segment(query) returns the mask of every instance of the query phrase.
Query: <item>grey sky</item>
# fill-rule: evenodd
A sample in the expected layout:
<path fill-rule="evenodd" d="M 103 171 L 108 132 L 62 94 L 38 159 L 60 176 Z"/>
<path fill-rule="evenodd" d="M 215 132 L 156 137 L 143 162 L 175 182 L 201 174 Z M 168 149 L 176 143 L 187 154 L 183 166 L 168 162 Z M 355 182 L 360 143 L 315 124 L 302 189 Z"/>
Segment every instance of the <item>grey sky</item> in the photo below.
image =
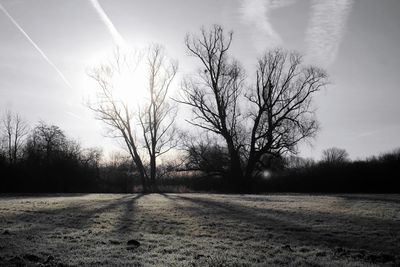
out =
<path fill-rule="evenodd" d="M 57 124 L 73 137 L 77 137 L 84 146 L 104 146 L 111 150 L 115 143 L 103 136 L 104 131 L 101 123 L 94 120 L 93 115 L 83 104 L 92 84 L 85 72 L 101 55 L 109 52 L 118 38 L 117 32 L 128 46 L 143 46 L 150 42 L 159 42 L 165 45 L 169 55 L 179 60 L 181 76 L 193 68 L 193 59 L 186 56 L 182 39 L 187 31 L 196 32 L 201 25 L 220 24 L 234 31 L 234 45 L 231 52 L 250 70 L 255 65 L 257 55 L 266 48 L 276 45 L 298 50 L 304 54 L 307 60 L 324 66 L 330 75 L 331 85 L 316 98 L 317 113 L 322 128 L 312 147 L 303 146 L 301 155 L 319 158 L 322 149 L 333 146 L 346 148 L 352 158 L 364 157 L 400 147 L 400 104 L 399 76 L 400 53 L 400 0 L 328 0 L 324 1 L 288 0 L 208 0 L 204 1 L 184 0 L 155 1 L 113 0 L 0 0 L 1 4 L 29 37 L 31 42 L 0 9 L 0 107 L 14 109 L 33 123 L 41 119 Z M 58 69 L 72 86 L 70 89 L 57 71 Z M 100 15 L 97 3 L 102 7 L 104 14 Z M 43 53 L 33 46 L 33 41 Z M 110 21 L 115 29 L 110 29 Z"/>

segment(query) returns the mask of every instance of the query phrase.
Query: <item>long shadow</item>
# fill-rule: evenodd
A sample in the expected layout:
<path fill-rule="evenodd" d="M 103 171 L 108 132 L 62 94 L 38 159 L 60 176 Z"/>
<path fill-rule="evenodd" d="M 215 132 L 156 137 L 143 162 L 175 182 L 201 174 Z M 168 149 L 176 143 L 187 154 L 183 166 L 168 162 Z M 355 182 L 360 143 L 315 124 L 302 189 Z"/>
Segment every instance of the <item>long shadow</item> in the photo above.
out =
<path fill-rule="evenodd" d="M 235 221 L 239 224 L 244 222 L 248 225 L 252 225 L 264 229 L 258 238 L 272 239 L 276 242 L 286 242 L 290 241 L 305 245 L 322 246 L 330 249 L 334 249 L 338 247 L 344 247 L 348 249 L 363 250 L 367 250 L 372 253 L 379 251 L 389 253 L 395 255 L 400 249 L 399 244 L 394 241 L 386 240 L 391 236 L 400 240 L 400 226 L 399 222 L 381 220 L 373 218 L 359 217 L 355 215 L 348 216 L 341 218 L 334 214 L 313 212 L 309 211 L 303 212 L 296 212 L 276 210 L 265 208 L 249 207 L 230 202 L 229 204 L 199 197 L 194 198 L 190 197 L 175 195 L 174 197 L 168 196 L 171 199 L 188 201 L 200 208 L 186 207 L 180 207 L 185 209 L 201 220 L 205 216 L 199 216 L 200 211 L 206 212 L 212 210 L 214 215 L 229 219 Z M 277 238 L 273 238 L 269 233 L 275 233 Z M 345 222 L 340 220 L 345 218 Z M 383 232 L 387 236 L 382 236 Z"/>
<path fill-rule="evenodd" d="M 41 209 L 39 210 L 23 210 L 18 214 L 10 216 L 2 215 L 2 221 L 9 224 L 15 222 L 27 222 L 32 223 L 35 225 L 26 229 L 14 232 L 16 234 L 24 232 L 27 234 L 37 234 L 36 232 L 44 229 L 52 231 L 58 228 L 63 228 L 80 230 L 89 227 L 93 222 L 92 218 L 99 214 L 110 211 L 129 201 L 133 198 L 141 197 L 141 195 L 137 195 L 133 197 L 130 194 L 116 199 L 108 200 L 101 200 L 107 202 L 111 201 L 112 202 L 100 207 L 92 209 L 87 209 L 87 205 L 91 203 L 89 199 L 89 203 L 85 204 L 84 200 L 80 200 L 78 204 L 71 204 L 66 207 Z M 39 215 L 42 220 L 37 220 Z"/>
<path fill-rule="evenodd" d="M 339 194 L 341 195 L 336 195 L 338 196 L 348 200 L 365 201 L 370 201 L 385 202 L 389 202 L 397 204 L 400 204 L 400 195 L 396 194 L 384 194 L 380 195 L 376 194 L 370 195 L 360 195 L 354 194 L 350 195 L 344 194 Z"/>
<path fill-rule="evenodd" d="M 34 198 L 49 198 L 68 197 L 79 197 L 88 195 L 91 193 L 0 193 L 0 199 L 4 199 L 11 200 L 15 199 Z"/>
<path fill-rule="evenodd" d="M 92 199 L 85 204 L 85 199 L 78 199 L 79 203 L 71 203 L 66 207 L 41 209 L 35 212 L 34 209 L 30 212 L 23 211 L 19 214 L 10 216 L 0 216 L 0 226 L 12 225 L 15 223 L 21 223 L 16 227 L 11 229 L 7 235 L 0 233 L 0 244 L 4 244 L 5 247 L 0 246 L 0 257 L 4 257 L 7 255 L 26 255 L 26 253 L 37 255 L 51 255 L 51 250 L 55 258 L 61 259 L 66 257 L 68 260 L 68 254 L 81 249 L 88 249 L 87 244 L 91 244 L 95 247 L 99 242 L 103 244 L 110 236 L 101 232 L 100 227 L 95 227 L 95 232 L 91 232 L 91 228 L 92 224 L 96 223 L 97 218 L 101 218 L 101 214 L 116 210 L 121 211 L 120 206 L 131 205 L 143 195 L 126 195 L 111 199 L 97 201 Z M 94 201 L 98 207 L 86 209 Z M 91 241 L 81 242 L 82 238 Z"/>
<path fill-rule="evenodd" d="M 124 211 L 122 215 L 118 220 L 117 224 L 115 225 L 114 230 L 116 232 L 120 235 L 123 235 L 131 231 L 132 222 L 134 221 L 136 213 L 137 213 L 136 207 L 136 203 L 139 199 L 148 194 L 140 194 L 138 195 L 125 201 L 124 202 Z"/>

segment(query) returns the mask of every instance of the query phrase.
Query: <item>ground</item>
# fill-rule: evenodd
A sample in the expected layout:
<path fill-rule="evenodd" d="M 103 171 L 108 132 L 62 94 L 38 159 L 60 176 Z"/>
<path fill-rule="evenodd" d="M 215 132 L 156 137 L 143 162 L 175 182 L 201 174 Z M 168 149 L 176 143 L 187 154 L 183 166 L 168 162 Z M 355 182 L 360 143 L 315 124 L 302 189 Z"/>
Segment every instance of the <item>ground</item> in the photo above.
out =
<path fill-rule="evenodd" d="M 137 195 L 81 194 L 83 195 L 0 196 L 0 266 L 136 266 L 288 266 L 400 266 L 400 195 L 308 195 L 300 194 L 248 195 L 186 194 L 157 194 Z"/>

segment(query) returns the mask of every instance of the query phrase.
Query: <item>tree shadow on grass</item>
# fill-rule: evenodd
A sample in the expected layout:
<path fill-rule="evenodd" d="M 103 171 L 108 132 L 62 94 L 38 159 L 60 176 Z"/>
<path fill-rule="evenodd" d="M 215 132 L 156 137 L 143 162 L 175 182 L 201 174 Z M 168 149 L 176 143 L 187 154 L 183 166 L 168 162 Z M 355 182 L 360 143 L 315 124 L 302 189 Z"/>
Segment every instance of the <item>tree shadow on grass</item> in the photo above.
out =
<path fill-rule="evenodd" d="M 383 202 L 387 202 L 396 204 L 400 204 L 400 195 L 396 194 L 375 194 L 371 195 L 355 194 L 350 194 L 352 195 L 346 194 L 339 194 L 338 196 L 347 200 L 354 201 L 364 201 Z"/>
<path fill-rule="evenodd" d="M 12 200 L 16 199 L 20 199 L 20 200 L 24 199 L 28 199 L 35 198 L 33 199 L 42 198 L 49 198 L 70 197 L 82 197 L 88 195 L 90 195 L 90 193 L 0 193 L 0 199 Z"/>
<path fill-rule="evenodd" d="M 122 203 L 123 207 L 123 212 L 115 225 L 114 230 L 117 234 L 122 235 L 124 235 L 133 230 L 132 229 L 133 225 L 137 211 L 136 207 L 136 203 L 139 199 L 148 194 L 140 194 L 130 199 L 126 200 Z"/>
<path fill-rule="evenodd" d="M 234 238 L 243 238 L 253 229 L 253 239 L 267 240 L 284 245 L 291 244 L 300 246 L 307 245 L 333 250 L 341 249 L 356 250 L 372 253 L 382 252 L 395 256 L 400 249 L 398 241 L 400 240 L 400 226 L 398 222 L 369 217 L 363 217 L 355 215 L 342 215 L 312 211 L 293 211 L 244 206 L 237 203 L 216 201 L 211 199 L 197 196 L 192 197 L 176 195 L 172 196 L 163 195 L 172 200 L 188 202 L 192 205 L 178 207 L 190 213 L 204 224 L 209 225 L 210 218 L 217 223 L 211 224 L 213 228 L 220 228 L 221 234 L 227 231 L 226 224 L 230 224 L 230 235 Z M 218 229 L 209 228 L 215 233 Z"/>
<path fill-rule="evenodd" d="M 80 200 L 79 203 L 72 203 L 65 207 L 38 209 L 40 210 L 30 209 L 18 210 L 19 213 L 14 215 L 2 215 L 0 224 L 12 226 L 15 224 L 23 224 L 27 226 L 21 229 L 9 231 L 12 235 L 42 236 L 44 232 L 49 233 L 59 231 L 59 232 L 68 233 L 75 231 L 83 231 L 88 229 L 95 223 L 96 219 L 101 219 L 101 215 L 105 213 L 113 212 L 122 205 L 132 205 L 138 199 L 144 195 L 139 194 L 137 195 L 125 195 L 119 198 L 108 200 L 103 200 L 100 205 L 100 207 L 93 208 L 89 207 L 92 203 L 89 199 L 86 203 L 84 199 Z M 99 207 L 99 202 L 94 203 Z"/>
<path fill-rule="evenodd" d="M 117 221 L 112 217 L 120 215 L 118 213 L 126 214 L 125 207 L 131 211 L 135 202 L 144 195 L 141 194 L 137 195 L 126 195 L 110 199 L 99 200 L 75 199 L 71 202 L 67 202 L 66 206 L 51 208 L 25 210 L 26 206 L 22 206 L 23 210 L 17 209 L 18 214 L 13 214 L 7 215 L 1 214 L 0 221 L 1 228 L 8 227 L 10 230 L 0 232 L 0 253 L 0 257 L 4 258 L 9 265 L 14 257 L 19 257 L 19 263 L 23 266 L 30 263 L 24 257 L 31 255 L 42 262 L 49 256 L 58 260 L 49 264 L 63 262 L 68 262 L 74 259 L 79 259 L 75 254 L 84 255 L 89 253 L 89 257 L 97 258 L 95 255 L 90 255 L 89 251 L 96 250 L 97 246 L 112 245 L 114 240 L 113 230 L 110 234 L 110 224 Z M 51 201 L 46 205 L 51 205 Z M 98 251 L 95 253 L 102 253 Z"/>

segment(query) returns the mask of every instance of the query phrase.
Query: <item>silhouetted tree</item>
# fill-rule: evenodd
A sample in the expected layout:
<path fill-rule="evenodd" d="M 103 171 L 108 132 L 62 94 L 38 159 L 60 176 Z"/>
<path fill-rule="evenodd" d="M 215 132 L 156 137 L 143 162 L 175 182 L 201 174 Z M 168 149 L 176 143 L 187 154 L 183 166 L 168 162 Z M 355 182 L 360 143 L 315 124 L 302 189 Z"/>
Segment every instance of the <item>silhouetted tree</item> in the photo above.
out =
<path fill-rule="evenodd" d="M 341 163 L 349 161 L 349 156 L 346 150 L 344 149 L 333 147 L 331 148 L 325 149 L 322 153 L 322 162 L 334 164 Z"/>
<path fill-rule="evenodd" d="M 114 93 L 116 89 L 112 78 L 119 73 L 122 68 L 133 67 L 134 71 L 137 58 L 133 60 L 135 62 L 129 62 L 129 58 L 120 55 L 118 51 L 114 54 L 114 58 L 109 62 L 94 69 L 90 76 L 98 83 L 97 99 L 94 103 L 90 103 L 89 106 L 96 114 L 96 118 L 102 121 L 109 126 L 114 137 L 122 138 L 135 165 L 141 179 L 143 188 L 146 191 L 149 187 L 147 181 L 149 178 L 153 186 L 155 184 L 157 165 L 156 161 L 157 157 L 167 152 L 173 145 L 173 125 L 175 118 L 173 107 L 168 102 L 168 95 L 171 83 L 177 71 L 177 64 L 167 59 L 164 53 L 164 49 L 159 45 L 153 45 L 148 48 L 147 55 L 146 69 L 148 76 L 148 85 L 143 85 L 143 88 L 135 88 L 135 84 L 132 84 L 132 90 L 145 90 L 147 99 L 141 99 L 142 103 L 138 111 L 134 111 L 136 107 L 129 103 L 129 99 L 120 99 Z M 148 170 L 145 165 L 147 160 L 151 167 Z M 144 140 L 142 143 L 138 136 L 142 136 Z M 142 146 L 146 147 L 144 151 L 141 150 Z M 135 125 L 140 123 L 141 127 Z"/>
<path fill-rule="evenodd" d="M 103 153 L 101 148 L 87 148 L 82 151 L 80 156 L 81 162 L 82 162 L 84 166 L 93 167 L 97 169 L 95 170 L 98 170 L 102 156 L 102 152 Z"/>
<path fill-rule="evenodd" d="M 327 84 L 327 74 L 322 69 L 312 66 L 305 66 L 300 55 L 294 51 L 290 53 L 280 49 L 276 49 L 265 53 L 259 60 L 256 75 L 256 83 L 251 88 L 245 96 L 252 105 L 250 112 L 251 125 L 250 138 L 247 148 L 248 150 L 248 163 L 246 169 L 246 176 L 250 177 L 255 170 L 263 157 L 267 154 L 272 156 L 279 157 L 286 153 L 297 153 L 297 146 L 299 142 L 309 137 L 313 137 L 318 129 L 318 124 L 312 106 L 312 96 Z"/>
<path fill-rule="evenodd" d="M 28 125 L 21 117 L 18 113 L 13 114 L 10 110 L 6 110 L 3 116 L 2 121 L 2 126 L 1 130 L 2 136 L 3 148 L 6 152 L 7 156 L 9 162 L 13 164 L 17 162 L 17 161 L 21 156 L 23 151 L 22 150 L 24 144 L 25 138 L 28 133 Z"/>
<path fill-rule="evenodd" d="M 54 155 L 58 154 L 64 151 L 68 148 L 67 141 L 66 137 L 64 133 L 58 126 L 54 125 L 49 125 L 42 121 L 40 121 L 38 125 L 35 126 L 28 140 L 28 149 L 33 152 L 38 156 L 46 159 L 46 161 L 50 161 Z M 70 150 L 74 149 L 72 146 Z"/>
<path fill-rule="evenodd" d="M 142 183 L 143 189 L 145 192 L 147 189 L 147 175 L 144 164 L 139 152 L 140 147 L 137 138 L 137 129 L 134 121 L 135 115 L 131 106 L 127 103 L 126 99 L 121 99 L 115 94 L 115 90 L 114 77 L 119 74 L 121 68 L 129 68 L 131 62 L 127 62 L 127 58 L 123 55 L 122 56 L 118 48 L 109 62 L 94 68 L 90 74 L 88 75 L 97 82 L 98 86 L 96 94 L 97 99 L 93 102 L 88 103 L 89 108 L 94 111 L 97 119 L 102 121 L 109 127 L 111 136 L 117 138 L 122 138 L 124 141 L 131 157 L 136 166 Z M 133 84 L 131 89 L 141 90 L 141 88 L 135 88 Z M 134 66 L 138 62 L 133 62 Z M 136 61 L 137 57 L 132 60 Z"/>
<path fill-rule="evenodd" d="M 215 25 L 208 31 L 201 29 L 200 36 L 192 35 L 187 35 L 185 41 L 186 46 L 190 54 L 198 58 L 202 64 L 202 68 L 198 72 L 196 77 L 192 79 L 186 79 L 183 84 L 183 99 L 178 102 L 191 106 L 195 115 L 194 119 L 188 122 L 193 125 L 214 133 L 223 137 L 226 143 L 230 159 L 230 168 L 232 176 L 240 180 L 242 177 L 242 164 L 240 156 L 240 150 L 242 148 L 242 132 L 239 124 L 241 115 L 239 111 L 239 98 L 242 88 L 242 83 L 244 78 L 244 74 L 241 67 L 237 61 L 229 59 L 228 53 L 232 40 L 232 31 L 226 36 L 221 26 Z"/>
<path fill-rule="evenodd" d="M 189 53 L 199 59 L 202 67 L 194 79 L 187 79 L 183 84 L 183 96 L 179 102 L 191 106 L 195 116 L 189 123 L 223 137 L 226 143 L 230 159 L 230 166 L 231 174 L 240 181 L 244 177 L 251 178 L 258 169 L 262 168 L 262 159 L 267 155 L 278 157 L 286 153 L 295 153 L 299 142 L 314 135 L 318 127 L 311 104 L 312 96 L 326 84 L 327 75 L 323 70 L 312 66 L 304 66 L 301 56 L 296 53 L 289 53 L 279 49 L 265 53 L 258 61 L 255 85 L 249 87 L 245 93 L 243 87 L 244 76 L 243 71 L 238 62 L 229 58 L 228 51 L 232 41 L 232 32 L 225 34 L 223 28 L 218 25 L 213 25 L 209 31 L 202 29 L 200 35 L 187 35 L 185 41 Z M 241 98 L 247 102 L 244 106 L 249 106 L 248 117 L 243 116 L 239 109 Z"/>
<path fill-rule="evenodd" d="M 226 172 L 229 167 L 229 155 L 227 149 L 219 144 L 208 135 L 204 138 L 198 137 L 200 136 L 192 137 L 188 136 L 182 140 L 184 144 L 184 148 L 187 153 L 185 160 L 186 169 L 191 170 L 199 170 L 208 173 L 217 172 L 221 173 Z"/>
<path fill-rule="evenodd" d="M 309 168 L 310 167 L 316 164 L 314 160 L 311 158 L 304 158 L 294 155 L 289 155 L 289 156 L 285 158 L 285 167 L 291 169 Z"/>
<path fill-rule="evenodd" d="M 166 153 L 176 146 L 175 131 L 174 124 L 176 116 L 176 110 L 174 106 L 169 103 L 168 95 L 171 84 L 176 74 L 178 66 L 176 62 L 170 61 L 166 58 L 164 48 L 156 44 L 149 47 L 147 55 L 148 77 L 149 81 L 147 91 L 149 101 L 142 108 L 139 115 L 140 123 L 142 127 L 145 146 L 148 153 L 150 164 L 150 172 L 149 176 L 152 187 L 156 186 L 157 166 L 157 158 Z"/>

